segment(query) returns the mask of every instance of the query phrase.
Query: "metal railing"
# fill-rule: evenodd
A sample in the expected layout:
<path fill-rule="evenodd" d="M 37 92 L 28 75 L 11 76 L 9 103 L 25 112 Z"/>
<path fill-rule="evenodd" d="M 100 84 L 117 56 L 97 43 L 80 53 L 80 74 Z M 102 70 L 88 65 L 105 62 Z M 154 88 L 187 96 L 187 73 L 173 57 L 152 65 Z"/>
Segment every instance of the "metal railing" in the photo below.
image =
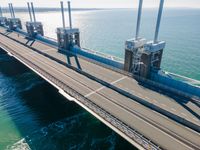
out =
<path fill-rule="evenodd" d="M 124 60 L 118 57 L 107 54 L 93 50 L 86 48 L 82 48 L 81 50 L 88 52 L 92 54 L 94 54 L 98 56 L 113 60 L 118 62 L 123 63 Z"/>
<path fill-rule="evenodd" d="M 168 75 L 169 75 L 174 78 L 181 81 L 185 82 L 194 86 L 196 86 L 200 87 L 200 81 L 198 80 L 192 79 L 188 77 L 182 76 L 174 73 L 168 72 L 164 72 Z"/>

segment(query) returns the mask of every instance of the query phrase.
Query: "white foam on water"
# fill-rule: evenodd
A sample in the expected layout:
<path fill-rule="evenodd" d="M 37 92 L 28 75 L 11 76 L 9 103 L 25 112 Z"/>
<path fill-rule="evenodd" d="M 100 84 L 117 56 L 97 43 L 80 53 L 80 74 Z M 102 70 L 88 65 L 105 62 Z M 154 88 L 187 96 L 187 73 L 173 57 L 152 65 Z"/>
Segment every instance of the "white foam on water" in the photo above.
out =
<path fill-rule="evenodd" d="M 22 139 L 12 145 L 7 146 L 6 150 L 31 150 L 30 146 L 34 146 L 34 143 L 36 143 L 41 147 L 46 145 L 43 145 L 43 142 L 49 142 L 51 143 L 47 143 L 50 145 L 52 144 L 51 141 L 51 138 L 55 138 L 53 137 L 58 135 L 56 134 L 60 135 L 59 134 L 64 132 L 66 134 L 71 131 L 77 122 L 79 122 L 79 118 L 85 115 L 87 113 L 82 113 L 80 114 L 66 118 L 64 119 L 50 124 L 45 127 L 40 128 L 40 129 L 33 132 L 30 135 L 26 136 Z M 52 132 L 56 132 L 53 134 L 52 136 Z"/>
<path fill-rule="evenodd" d="M 25 139 L 24 137 L 23 139 L 22 139 L 11 146 L 8 146 L 6 150 L 31 150 L 31 149 Z"/>
<path fill-rule="evenodd" d="M 23 92 L 31 90 L 34 86 L 44 83 L 44 81 L 37 81 L 33 83 L 32 83 L 27 87 L 21 90 L 21 92 Z"/>
<path fill-rule="evenodd" d="M 19 92 L 27 91 L 31 89 L 35 86 L 40 84 L 45 83 L 45 81 L 40 79 L 40 78 L 33 73 L 31 72 L 27 72 L 25 73 L 24 73 L 20 75 L 19 75 L 14 79 L 16 80 L 21 83 L 19 84 L 21 85 L 17 85 L 20 86 L 16 88 L 20 89 Z"/>
<path fill-rule="evenodd" d="M 63 146 L 67 149 L 72 149 L 70 150 L 77 149 L 83 149 L 88 146 L 87 145 L 88 142 L 91 142 L 91 146 L 90 148 L 94 149 L 98 147 L 98 146 L 102 144 L 106 144 L 107 145 L 109 150 L 114 150 L 116 145 L 116 135 L 113 131 L 111 134 L 104 137 L 95 138 L 86 133 L 77 133 L 76 128 L 81 128 L 82 124 L 80 123 L 83 118 L 84 120 L 85 114 L 87 117 L 86 113 L 80 113 L 80 114 L 69 117 L 66 118 L 52 123 L 33 132 L 19 141 L 12 145 L 7 148 L 6 150 L 29 150 L 32 148 L 34 149 L 38 147 L 42 149 L 48 149 L 50 148 L 55 149 L 60 148 Z M 55 140 L 57 140 L 62 139 L 63 137 L 66 141 L 65 146 Z M 45 145 L 43 144 L 46 143 Z"/>

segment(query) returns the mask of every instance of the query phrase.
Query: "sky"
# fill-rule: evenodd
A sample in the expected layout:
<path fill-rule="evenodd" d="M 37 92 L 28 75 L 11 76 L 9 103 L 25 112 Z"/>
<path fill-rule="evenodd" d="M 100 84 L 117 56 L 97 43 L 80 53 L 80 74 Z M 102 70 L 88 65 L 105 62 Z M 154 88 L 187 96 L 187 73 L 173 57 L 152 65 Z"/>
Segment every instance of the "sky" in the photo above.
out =
<path fill-rule="evenodd" d="M 71 0 L 73 9 L 74 8 L 136 8 L 139 0 Z M 8 6 L 6 5 L 10 2 L 12 2 L 15 7 L 21 6 L 20 7 L 26 6 L 26 2 L 28 1 L 30 2 L 34 2 L 36 8 L 37 7 L 59 7 L 60 5 L 60 0 L 0 0 L 0 5 L 3 7 Z M 200 0 L 165 0 L 165 7 L 179 7 L 200 8 Z M 159 0 L 143 0 L 144 6 L 145 7 L 158 7 L 159 3 Z M 62 1 L 66 1 L 68 0 L 64 0 Z"/>

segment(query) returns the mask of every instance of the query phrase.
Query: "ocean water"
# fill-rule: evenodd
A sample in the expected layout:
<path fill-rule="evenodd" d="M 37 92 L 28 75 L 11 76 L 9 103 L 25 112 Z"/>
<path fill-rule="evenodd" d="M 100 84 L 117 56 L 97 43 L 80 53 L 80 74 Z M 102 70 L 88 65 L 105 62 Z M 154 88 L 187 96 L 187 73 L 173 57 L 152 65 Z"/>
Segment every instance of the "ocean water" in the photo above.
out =
<path fill-rule="evenodd" d="M 67 100 L 60 95 L 58 91 L 34 73 L 18 62 L 1 52 L 0 53 L 0 150 L 19 149 L 47 150 L 68 149 L 128 149 L 135 149 L 135 148 L 83 109 L 76 104 Z M 200 9 L 164 9 L 159 39 L 168 42 L 163 55 L 162 69 L 192 78 L 200 80 L 200 30 L 199 26 L 200 22 Z M 88 48 L 122 58 L 124 57 L 124 44 L 127 39 L 133 38 L 135 34 L 136 10 L 126 9 L 115 9 L 113 10 L 83 11 L 76 11 L 72 13 L 73 17 L 73 26 L 80 28 L 81 34 L 81 44 L 83 48 Z M 60 12 L 36 13 L 37 19 L 43 22 L 46 36 L 56 38 L 55 29 L 61 25 L 61 16 Z M 141 32 L 141 36 L 146 38 L 152 41 L 155 27 L 157 11 L 153 9 L 146 9 L 143 13 Z M 17 13 L 16 16 L 22 18 L 23 24 L 28 18 L 28 14 L 21 13 Z"/>
<path fill-rule="evenodd" d="M 162 64 L 162 68 L 165 70 L 199 80 L 200 80 L 200 27 L 199 29 L 200 21 L 200 9 L 171 9 L 167 8 L 169 9 L 164 9 L 163 14 L 160 30 L 159 36 L 159 40 L 164 40 L 167 44 L 164 52 Z M 88 11 L 76 11 L 72 12 L 73 22 L 73 26 L 79 28 L 81 33 L 81 45 L 82 47 L 91 49 L 108 54 L 116 56 L 123 59 L 124 57 L 124 44 L 126 40 L 134 37 L 135 33 L 137 14 L 137 10 L 127 9 L 110 9 L 112 10 Z M 60 12 L 48 12 L 46 13 L 36 13 L 37 20 L 42 22 L 44 26 L 45 35 L 56 39 L 56 27 L 61 27 L 62 25 Z M 156 23 L 157 11 L 156 9 L 145 9 L 143 12 L 141 26 L 140 36 L 145 38 L 148 40 L 152 40 L 154 36 L 155 27 Z M 23 20 L 23 25 L 29 19 L 29 15 L 25 13 L 20 13 L 15 15 Z M 66 23 L 68 26 L 68 17 L 66 12 Z M 6 16 L 10 16 L 7 13 Z"/>

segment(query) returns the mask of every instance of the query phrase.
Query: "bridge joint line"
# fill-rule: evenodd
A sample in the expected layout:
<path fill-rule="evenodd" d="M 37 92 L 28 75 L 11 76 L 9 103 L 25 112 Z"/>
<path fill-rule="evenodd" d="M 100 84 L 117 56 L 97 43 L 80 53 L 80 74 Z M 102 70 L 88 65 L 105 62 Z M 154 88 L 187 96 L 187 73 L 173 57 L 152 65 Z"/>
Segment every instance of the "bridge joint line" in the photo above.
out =
<path fill-rule="evenodd" d="M 172 108 L 171 109 L 172 111 L 176 111 L 176 109 Z"/>
<path fill-rule="evenodd" d="M 181 113 L 181 115 L 186 117 L 188 116 L 184 113 Z"/>
<path fill-rule="evenodd" d="M 198 122 L 200 121 L 198 119 L 193 117 L 193 121 L 194 120 Z"/>
<path fill-rule="evenodd" d="M 49 49 L 41 50 L 41 51 L 45 52 L 54 51 L 54 49 L 52 48 L 47 48 Z"/>
<path fill-rule="evenodd" d="M 166 107 L 166 105 L 165 104 L 161 104 L 161 106 Z"/>
<path fill-rule="evenodd" d="M 85 95 L 84 97 L 88 97 L 104 89 L 105 87 L 106 89 L 106 86 L 102 86 L 102 87 L 96 90 L 91 92 L 91 93 Z M 112 85 L 113 85 L 127 78 L 127 76 L 124 76 L 119 79 L 110 83 Z"/>

